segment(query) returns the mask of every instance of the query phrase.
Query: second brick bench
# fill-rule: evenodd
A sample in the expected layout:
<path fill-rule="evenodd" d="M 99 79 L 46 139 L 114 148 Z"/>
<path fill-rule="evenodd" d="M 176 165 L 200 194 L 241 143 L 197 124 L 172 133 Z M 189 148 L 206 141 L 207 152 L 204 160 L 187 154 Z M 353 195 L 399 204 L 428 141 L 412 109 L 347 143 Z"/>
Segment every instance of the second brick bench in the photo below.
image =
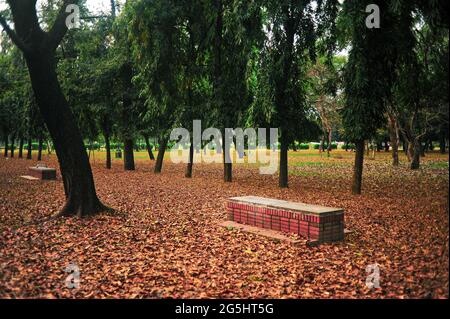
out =
<path fill-rule="evenodd" d="M 344 239 L 344 213 L 343 209 L 326 207 L 260 197 L 250 196 L 230 198 L 227 203 L 227 207 L 229 220 L 240 223 L 263 228 L 275 230 L 287 233 L 293 233 L 319 243 L 340 241 Z"/>
<path fill-rule="evenodd" d="M 29 167 L 29 174 L 33 177 L 37 178 L 41 180 L 56 180 L 56 169 L 52 168 L 49 168 L 45 166 L 37 166 L 35 167 Z"/>

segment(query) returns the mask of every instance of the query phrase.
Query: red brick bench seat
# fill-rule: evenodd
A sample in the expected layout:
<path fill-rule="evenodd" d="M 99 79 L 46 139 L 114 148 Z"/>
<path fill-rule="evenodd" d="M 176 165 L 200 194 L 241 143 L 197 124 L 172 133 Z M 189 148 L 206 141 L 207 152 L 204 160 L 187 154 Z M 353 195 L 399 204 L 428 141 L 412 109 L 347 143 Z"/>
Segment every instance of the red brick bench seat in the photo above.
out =
<path fill-rule="evenodd" d="M 266 198 L 251 196 L 229 198 L 227 206 L 229 220 L 243 224 L 280 231 L 287 233 L 293 233 L 306 238 L 311 241 L 326 242 L 332 242 L 339 241 L 344 239 L 344 213 L 343 209 L 326 207 Z"/>

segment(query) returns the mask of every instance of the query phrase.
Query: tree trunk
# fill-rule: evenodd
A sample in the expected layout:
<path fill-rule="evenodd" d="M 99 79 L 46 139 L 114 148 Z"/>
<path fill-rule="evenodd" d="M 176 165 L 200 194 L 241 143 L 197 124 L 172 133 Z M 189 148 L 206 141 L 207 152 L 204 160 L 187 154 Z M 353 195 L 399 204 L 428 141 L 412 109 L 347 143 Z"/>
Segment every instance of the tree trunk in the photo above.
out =
<path fill-rule="evenodd" d="M 189 161 L 186 167 L 185 177 L 188 178 L 192 178 L 193 165 L 194 155 L 194 144 L 195 143 L 191 142 L 189 154 Z"/>
<path fill-rule="evenodd" d="M 428 144 L 427 142 L 423 143 L 423 145 L 420 141 L 419 145 L 420 149 L 420 155 L 421 157 L 425 157 L 426 156 L 425 151 L 427 150 Z"/>
<path fill-rule="evenodd" d="M 134 156 L 133 141 L 132 139 L 125 139 L 124 144 L 124 169 L 127 170 L 135 170 Z"/>
<path fill-rule="evenodd" d="M 223 165 L 224 173 L 224 182 L 232 182 L 232 166 L 230 154 L 230 150 L 226 151 L 225 134 L 225 130 L 223 130 L 222 139 L 222 145 L 223 159 L 224 167 Z M 228 161 L 229 163 L 226 162 Z"/>
<path fill-rule="evenodd" d="M 393 116 L 389 116 L 389 124 L 390 142 L 392 150 L 392 154 L 393 166 L 399 166 L 399 156 L 398 152 L 399 146 L 399 130 L 398 125 L 396 120 Z"/>
<path fill-rule="evenodd" d="M 11 153 L 11 158 L 14 158 L 15 152 L 15 136 L 13 133 L 11 140 L 11 145 L 10 149 Z"/>
<path fill-rule="evenodd" d="M 375 144 L 377 143 L 372 143 L 372 159 L 375 160 L 376 154 L 376 148 L 375 150 L 376 145 Z"/>
<path fill-rule="evenodd" d="M 106 155 L 106 169 L 111 169 L 112 165 L 111 153 L 110 138 L 108 134 L 104 134 L 105 141 Z"/>
<path fill-rule="evenodd" d="M 50 141 L 47 141 L 47 154 L 50 155 L 52 154 L 52 151 Z"/>
<path fill-rule="evenodd" d="M 145 140 L 146 147 L 149 157 L 151 161 L 154 161 L 155 159 L 154 155 L 152 151 L 152 146 L 150 145 L 149 138 L 148 136 L 144 136 L 144 140 Z"/>
<path fill-rule="evenodd" d="M 412 156 L 410 168 L 413 170 L 419 169 L 420 167 L 421 148 L 421 144 L 419 140 L 415 139 L 413 143 L 410 143 L 411 146 L 412 144 Z"/>
<path fill-rule="evenodd" d="M 37 160 L 40 161 L 42 161 L 42 154 L 43 144 L 43 140 L 42 135 L 39 136 L 38 145 L 38 156 Z"/>
<path fill-rule="evenodd" d="M 407 150 L 407 157 L 409 162 L 412 162 L 413 160 L 415 149 L 414 142 L 408 142 L 407 145 L 408 145 Z M 419 153 L 420 155 L 420 152 Z"/>
<path fill-rule="evenodd" d="M 325 138 L 325 134 L 323 134 L 321 138 L 320 144 L 319 147 L 319 151 L 321 154 L 324 150 Z"/>
<path fill-rule="evenodd" d="M 232 163 L 224 163 L 224 182 L 232 182 Z M 223 155 L 223 156 L 225 160 L 225 151 Z"/>
<path fill-rule="evenodd" d="M 288 188 L 288 142 L 282 131 L 281 135 L 282 134 L 280 141 L 280 163 L 279 182 L 279 187 L 282 188 Z"/>
<path fill-rule="evenodd" d="M 8 135 L 6 135 L 5 140 L 4 157 L 6 158 L 8 157 L 9 147 L 9 140 Z"/>
<path fill-rule="evenodd" d="M 31 160 L 32 158 L 32 138 L 30 137 L 28 138 L 27 151 L 27 160 Z"/>
<path fill-rule="evenodd" d="M 327 154 L 329 158 L 330 155 L 331 150 L 332 152 L 332 130 L 330 130 L 332 129 L 328 130 L 328 141 Z"/>
<path fill-rule="evenodd" d="M 439 141 L 440 152 L 441 154 L 445 154 L 446 152 L 446 134 L 443 130 L 440 135 L 440 143 Z"/>
<path fill-rule="evenodd" d="M 63 180 L 66 199 L 66 203 L 59 215 L 64 216 L 72 215 L 83 216 L 92 215 L 106 209 L 99 200 L 96 193 L 93 176 L 81 134 L 69 105 L 63 94 L 57 77 L 54 53 L 50 52 L 50 48 L 41 48 L 36 52 L 25 54 L 34 93 L 40 112 L 52 139 L 58 159 Z"/>
<path fill-rule="evenodd" d="M 382 142 L 376 142 L 376 150 L 377 152 L 381 152 L 381 151 L 383 147 Z"/>
<path fill-rule="evenodd" d="M 23 158 L 23 150 L 24 142 L 24 138 L 21 136 L 19 139 L 19 151 L 18 156 L 19 158 Z"/>
<path fill-rule="evenodd" d="M 356 150 L 355 157 L 354 169 L 353 178 L 352 189 L 352 193 L 357 195 L 361 194 L 362 182 L 363 166 L 364 156 L 364 152 L 365 144 L 364 140 L 358 140 L 360 141 L 356 141 L 355 146 Z"/>
<path fill-rule="evenodd" d="M 297 146 L 295 141 L 292 145 L 293 151 L 296 152 L 297 152 Z M 242 157 L 244 156 L 241 157 L 241 154 L 239 154 L 240 158 L 244 158 Z"/>
<path fill-rule="evenodd" d="M 167 147 L 168 141 L 166 138 L 159 140 L 159 146 L 157 158 L 155 165 L 154 173 L 158 174 L 162 172 L 162 169 L 165 152 Z"/>

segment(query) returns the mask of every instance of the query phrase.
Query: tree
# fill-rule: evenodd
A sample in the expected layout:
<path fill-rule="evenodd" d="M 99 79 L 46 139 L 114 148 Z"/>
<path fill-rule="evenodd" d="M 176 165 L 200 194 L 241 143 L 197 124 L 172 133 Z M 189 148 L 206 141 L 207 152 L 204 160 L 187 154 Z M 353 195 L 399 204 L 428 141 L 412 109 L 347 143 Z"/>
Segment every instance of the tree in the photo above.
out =
<path fill-rule="evenodd" d="M 96 214 L 106 208 L 97 197 L 92 172 L 81 134 L 69 105 L 63 94 L 57 77 L 56 70 L 55 52 L 67 31 L 66 20 L 69 14 L 66 10 L 67 5 L 79 2 L 68 0 L 63 1 L 61 8 L 49 31 L 42 30 L 37 17 L 36 6 L 36 0 L 31 1 L 25 0 L 8 0 L 16 30 L 11 29 L 5 19 L 1 15 L 0 22 L 6 32 L 17 47 L 23 52 L 28 68 L 33 89 L 40 112 L 52 138 L 58 158 L 63 179 L 66 198 L 66 203 L 60 214 L 61 216 L 72 215 L 83 216 Z"/>
<path fill-rule="evenodd" d="M 385 102 L 391 99 L 390 91 L 394 81 L 396 51 L 392 44 L 396 41 L 395 36 L 392 13 L 389 9 L 389 4 L 384 2 L 379 4 L 382 28 L 367 28 L 366 23 L 366 17 L 365 9 L 372 1 L 361 1 L 351 0 L 344 3 L 344 14 L 348 16 L 350 21 L 349 32 L 351 36 L 351 49 L 344 73 L 344 82 L 346 101 L 342 110 L 343 124 L 347 138 L 355 143 L 356 151 L 352 187 L 353 194 L 361 194 L 365 141 L 375 136 L 377 130 L 384 122 L 383 114 L 386 108 Z"/>
<path fill-rule="evenodd" d="M 403 39 L 403 49 L 399 61 L 397 71 L 398 79 L 393 89 L 395 100 L 390 106 L 389 111 L 390 115 L 396 122 L 402 135 L 408 146 L 407 153 L 411 169 L 418 169 L 420 165 L 420 158 L 424 153 L 424 146 L 427 136 L 436 128 L 440 131 L 448 127 L 448 46 L 448 30 L 443 28 L 431 29 L 419 15 L 419 22 L 412 18 L 412 12 L 407 11 L 403 15 L 407 15 L 409 23 L 404 26 Z M 404 40 L 409 38 L 409 41 Z"/>
<path fill-rule="evenodd" d="M 248 92 L 248 80 L 249 62 L 253 55 L 255 47 L 259 47 L 262 39 L 262 18 L 261 3 L 257 1 L 242 1 L 214 0 L 209 8 L 209 16 L 212 26 L 212 35 L 209 41 L 209 49 L 211 57 L 210 66 L 210 75 L 212 87 L 212 103 L 215 113 L 215 122 L 222 130 L 222 141 L 218 151 L 223 152 L 224 182 L 232 182 L 232 160 L 229 151 L 232 142 L 226 140 L 225 129 L 234 127 L 244 115 L 250 103 Z"/>
<path fill-rule="evenodd" d="M 181 64 L 179 57 L 182 53 L 179 46 L 181 39 L 180 31 L 177 27 L 177 18 L 181 7 L 172 1 L 158 1 L 142 0 L 126 7 L 126 13 L 124 23 L 130 23 L 134 49 L 135 59 L 139 68 L 137 72 L 136 80 L 140 90 L 140 96 L 144 97 L 146 108 L 142 115 L 142 119 L 146 122 L 152 121 L 153 130 L 158 138 L 159 148 L 154 173 L 161 173 L 163 161 L 169 138 L 170 132 L 177 119 L 177 108 L 180 102 L 179 79 Z M 156 14 L 165 11 L 164 15 Z"/>
<path fill-rule="evenodd" d="M 308 106 L 306 97 L 307 75 L 307 66 L 310 61 L 316 61 L 316 39 L 323 34 L 316 29 L 316 17 L 321 23 L 328 22 L 328 34 L 333 34 L 334 19 L 338 6 L 338 1 L 321 1 L 315 13 L 312 1 L 306 1 L 300 2 L 288 0 L 284 1 L 266 1 L 266 18 L 265 25 L 267 29 L 265 43 L 261 53 L 262 57 L 260 79 L 264 86 L 258 90 L 264 95 L 257 100 L 268 106 L 263 107 L 271 116 L 270 122 L 280 129 L 280 159 L 279 184 L 281 188 L 288 187 L 288 147 L 295 139 L 299 127 L 308 127 L 307 110 Z M 332 45 L 327 48 L 332 50 Z M 329 43 L 333 41 L 323 41 Z"/>
<path fill-rule="evenodd" d="M 322 56 L 310 70 L 308 75 L 311 77 L 310 100 L 311 98 L 319 115 L 322 126 L 322 137 L 320 147 L 320 152 L 324 151 L 324 141 L 327 136 L 327 154 L 329 155 L 332 149 L 332 137 L 333 129 L 340 125 L 340 121 L 339 110 L 343 101 L 342 93 L 341 81 L 341 77 L 339 73 L 345 64 L 345 58 L 337 57 L 333 59 L 332 64 L 327 63 L 323 56 Z"/>

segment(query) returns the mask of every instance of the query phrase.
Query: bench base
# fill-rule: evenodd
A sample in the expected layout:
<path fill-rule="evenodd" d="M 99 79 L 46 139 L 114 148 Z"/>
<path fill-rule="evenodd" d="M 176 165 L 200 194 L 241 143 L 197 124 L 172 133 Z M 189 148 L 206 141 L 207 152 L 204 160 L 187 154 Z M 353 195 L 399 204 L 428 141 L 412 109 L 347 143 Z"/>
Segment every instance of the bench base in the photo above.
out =
<path fill-rule="evenodd" d="M 219 227 L 220 226 L 230 230 L 237 229 L 237 230 L 265 237 L 275 241 L 281 241 L 289 243 L 293 245 L 306 244 L 307 241 L 303 239 L 295 239 L 283 234 L 279 232 L 268 229 L 264 229 L 231 221 L 226 221 L 219 223 Z"/>

